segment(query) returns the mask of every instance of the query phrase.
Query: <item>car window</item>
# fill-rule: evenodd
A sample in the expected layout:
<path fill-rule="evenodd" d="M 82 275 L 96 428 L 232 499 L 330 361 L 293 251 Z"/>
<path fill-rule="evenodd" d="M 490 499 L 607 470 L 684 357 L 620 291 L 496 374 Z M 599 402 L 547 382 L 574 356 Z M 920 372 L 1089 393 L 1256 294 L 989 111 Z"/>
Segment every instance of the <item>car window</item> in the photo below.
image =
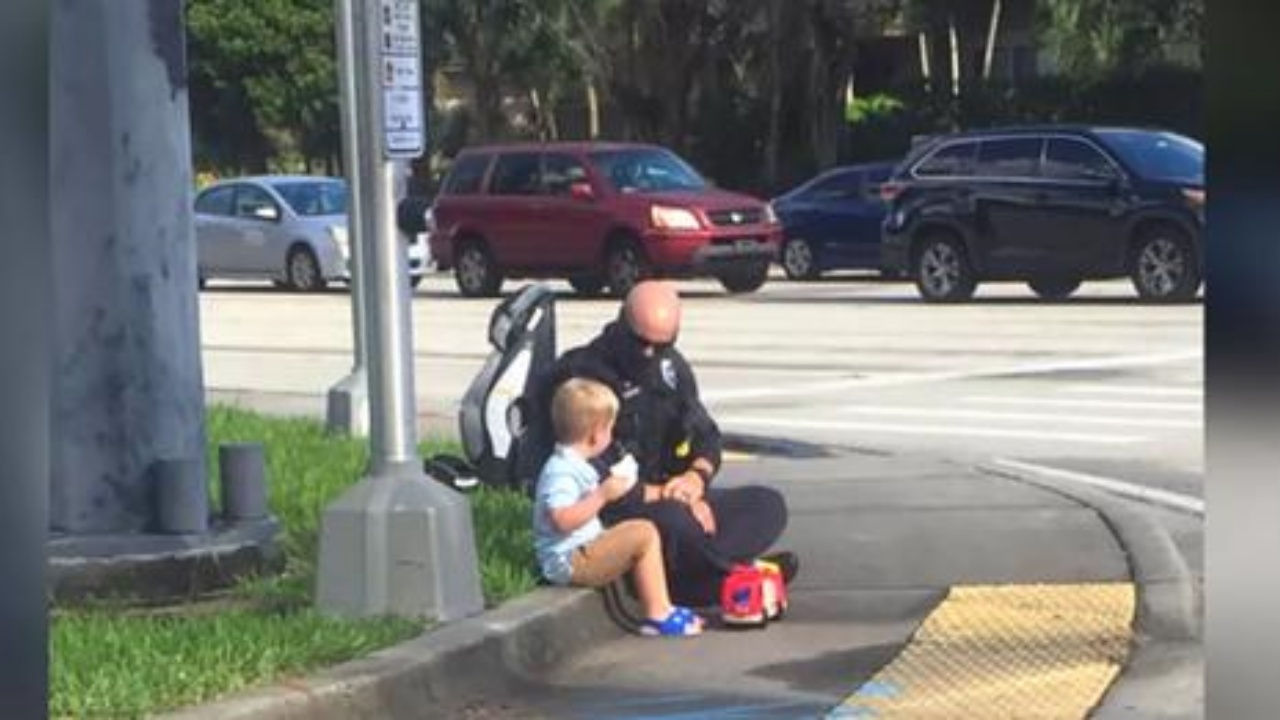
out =
<path fill-rule="evenodd" d="M 265 207 L 275 208 L 276 204 L 265 190 L 253 185 L 241 184 L 236 187 L 235 204 L 235 213 L 236 217 L 257 219 L 254 214 L 257 209 Z"/>
<path fill-rule="evenodd" d="M 874 185 L 878 185 L 888 181 L 894 170 L 894 166 L 890 165 L 884 165 L 871 168 L 866 173 L 866 182 Z"/>
<path fill-rule="evenodd" d="M 862 182 L 862 173 L 855 171 L 846 171 L 833 174 L 818 180 L 801 194 L 801 199 L 815 201 L 857 198 L 860 194 Z"/>
<path fill-rule="evenodd" d="M 964 176 L 972 173 L 977 148 L 977 144 L 973 142 L 963 142 L 945 146 L 930 155 L 915 168 L 915 175 L 922 177 L 935 177 Z"/>
<path fill-rule="evenodd" d="M 487 154 L 469 154 L 456 160 L 443 189 L 444 194 L 453 195 L 472 195 L 480 192 L 486 171 L 490 163 L 491 156 Z"/>
<path fill-rule="evenodd" d="M 1204 182 L 1204 149 L 1202 144 L 1190 138 L 1167 132 L 1104 130 L 1097 133 L 1115 153 L 1140 175 L 1147 178 L 1158 180 L 1199 184 Z"/>
<path fill-rule="evenodd" d="M 551 153 L 544 156 L 543 177 L 543 183 L 546 190 L 549 194 L 559 196 L 569 196 L 571 184 L 588 182 L 587 170 L 583 162 L 571 155 L 560 153 Z"/>
<path fill-rule="evenodd" d="M 272 186 L 296 214 L 303 216 L 345 215 L 347 203 L 345 183 L 334 180 L 319 180 L 317 181 L 287 181 L 273 182 Z"/>
<path fill-rule="evenodd" d="M 1044 175 L 1058 179 L 1077 180 L 1102 180 L 1115 177 L 1115 171 L 1111 162 L 1098 150 L 1087 143 L 1078 140 L 1063 138 L 1050 138 L 1047 142 L 1042 170 Z"/>
<path fill-rule="evenodd" d="M 591 157 L 600 175 L 607 179 L 618 193 L 631 193 L 694 191 L 705 189 L 708 184 L 695 170 L 673 153 L 663 149 L 649 148 L 624 149 L 595 152 Z"/>
<path fill-rule="evenodd" d="M 1006 178 L 1018 178 L 1033 177 L 1037 175 L 1044 140 L 1038 137 L 1028 138 L 1004 139 L 983 141 L 980 146 L 976 168 L 976 175 L 985 177 Z"/>
<path fill-rule="evenodd" d="M 196 212 L 200 214 L 223 216 L 230 216 L 232 213 L 235 190 L 234 186 L 220 186 L 205 191 L 198 196 L 195 205 Z"/>
<path fill-rule="evenodd" d="M 496 165 L 490 185 L 490 193 L 497 195 L 536 195 L 541 193 L 541 184 L 539 155 L 535 153 L 513 153 L 500 156 Z"/>

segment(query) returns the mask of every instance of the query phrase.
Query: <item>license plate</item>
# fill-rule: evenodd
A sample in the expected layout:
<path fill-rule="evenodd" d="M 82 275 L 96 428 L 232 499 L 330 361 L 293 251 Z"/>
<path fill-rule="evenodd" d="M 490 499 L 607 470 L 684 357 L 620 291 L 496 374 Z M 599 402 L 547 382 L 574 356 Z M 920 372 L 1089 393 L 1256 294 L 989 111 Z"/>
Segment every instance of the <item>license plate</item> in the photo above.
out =
<path fill-rule="evenodd" d="M 758 242 L 752 238 L 744 238 L 742 239 L 738 239 L 734 241 L 734 245 L 735 249 L 742 251 L 754 250 L 758 246 Z"/>

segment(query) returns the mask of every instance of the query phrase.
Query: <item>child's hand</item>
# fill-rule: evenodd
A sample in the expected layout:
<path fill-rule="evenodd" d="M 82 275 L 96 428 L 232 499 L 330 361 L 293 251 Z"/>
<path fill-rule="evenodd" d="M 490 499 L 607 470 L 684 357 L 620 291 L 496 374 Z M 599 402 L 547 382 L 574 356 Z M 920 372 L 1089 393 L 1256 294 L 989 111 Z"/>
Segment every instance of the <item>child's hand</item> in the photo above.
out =
<path fill-rule="evenodd" d="M 638 478 L 638 464 L 633 455 L 627 453 L 616 463 L 610 467 L 610 474 L 626 477 L 633 479 Z"/>
<path fill-rule="evenodd" d="M 601 482 L 600 487 L 607 502 L 613 502 L 625 496 L 632 488 L 636 482 L 636 477 L 628 477 L 623 475 L 613 474 Z"/>

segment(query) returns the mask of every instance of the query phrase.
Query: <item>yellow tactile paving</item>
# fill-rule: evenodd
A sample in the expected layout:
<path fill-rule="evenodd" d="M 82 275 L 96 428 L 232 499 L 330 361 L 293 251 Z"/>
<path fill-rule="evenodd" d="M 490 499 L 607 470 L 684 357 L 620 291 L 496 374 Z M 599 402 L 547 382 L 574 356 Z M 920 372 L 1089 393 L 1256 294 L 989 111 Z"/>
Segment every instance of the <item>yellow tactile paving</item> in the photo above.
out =
<path fill-rule="evenodd" d="M 1115 678 L 1129 653 L 1135 607 L 1135 588 L 1129 583 L 1062 585 L 962 586 L 952 588 L 946 600 L 930 614 L 903 652 L 827 716 L 831 719 L 861 718 L 1070 719 L 1085 718 Z"/>

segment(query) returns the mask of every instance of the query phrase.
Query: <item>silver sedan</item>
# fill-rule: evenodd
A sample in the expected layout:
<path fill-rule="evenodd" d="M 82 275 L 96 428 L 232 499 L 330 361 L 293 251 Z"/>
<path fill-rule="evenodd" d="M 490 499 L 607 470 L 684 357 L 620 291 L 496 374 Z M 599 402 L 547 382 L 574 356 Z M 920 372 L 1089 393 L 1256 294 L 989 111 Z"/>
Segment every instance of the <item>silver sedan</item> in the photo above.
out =
<path fill-rule="evenodd" d="M 349 244 L 346 183 L 339 178 L 275 175 L 237 178 L 218 182 L 202 190 L 195 199 L 195 217 L 198 264 L 201 286 L 207 279 L 264 279 L 298 291 L 322 290 L 330 281 L 349 281 Z M 406 241 L 407 265 L 413 287 L 420 282 L 427 265 L 425 244 L 417 236 Z"/>

